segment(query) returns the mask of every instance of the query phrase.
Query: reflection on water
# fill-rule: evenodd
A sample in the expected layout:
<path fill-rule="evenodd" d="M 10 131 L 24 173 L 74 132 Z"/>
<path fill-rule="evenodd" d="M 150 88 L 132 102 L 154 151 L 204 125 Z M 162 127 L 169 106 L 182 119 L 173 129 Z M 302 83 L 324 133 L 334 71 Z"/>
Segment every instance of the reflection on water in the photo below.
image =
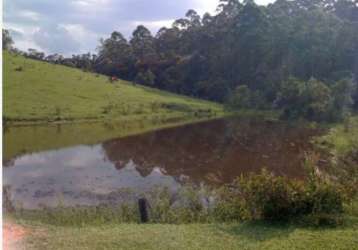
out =
<path fill-rule="evenodd" d="M 169 128 L 140 135 L 117 139 L 113 139 L 94 146 L 79 146 L 62 149 L 31 154 L 25 154 L 16 158 L 6 160 L 4 170 L 4 184 L 10 187 L 12 201 L 18 206 L 29 208 L 37 207 L 41 204 L 54 207 L 60 203 L 64 205 L 89 205 L 103 203 L 117 203 L 131 197 L 128 190 L 134 193 L 145 192 L 157 185 L 164 185 L 175 189 L 184 182 L 203 183 L 213 185 L 218 185 L 230 182 L 239 175 L 254 171 L 259 171 L 263 166 L 277 174 L 300 178 L 304 176 L 302 165 L 304 152 L 310 150 L 310 138 L 318 132 L 316 130 L 294 127 L 283 123 L 261 122 L 251 120 L 223 119 L 174 128 Z"/>
<path fill-rule="evenodd" d="M 43 204 L 49 206 L 55 206 L 62 202 L 65 205 L 87 205 L 98 204 L 104 202 L 117 202 L 129 195 L 127 189 L 133 191 L 142 192 L 147 190 L 158 183 L 169 186 L 176 186 L 176 182 L 172 177 L 163 175 L 159 169 L 154 168 L 151 173 L 144 178 L 140 175 L 132 160 L 125 163 L 122 169 L 118 171 L 112 162 L 107 159 L 104 151 L 101 145 L 91 147 L 82 146 L 61 150 L 47 152 L 23 156 L 15 160 L 14 166 L 9 168 L 4 168 L 4 185 L 9 185 L 12 190 L 11 197 L 17 206 L 21 206 L 25 208 L 30 208 Z"/>
<path fill-rule="evenodd" d="M 27 153 L 40 152 L 45 150 L 65 148 L 82 144 L 87 145 L 97 144 L 112 138 L 118 138 L 150 131 L 167 127 L 171 127 L 181 125 L 193 121 L 191 117 L 185 118 L 148 119 L 137 121 L 118 121 L 114 123 L 103 123 L 97 122 L 57 124 L 41 124 L 30 126 L 20 126 L 10 127 L 8 126 L 4 128 L 4 144 L 3 157 L 6 162 L 10 162 L 15 157 Z"/>

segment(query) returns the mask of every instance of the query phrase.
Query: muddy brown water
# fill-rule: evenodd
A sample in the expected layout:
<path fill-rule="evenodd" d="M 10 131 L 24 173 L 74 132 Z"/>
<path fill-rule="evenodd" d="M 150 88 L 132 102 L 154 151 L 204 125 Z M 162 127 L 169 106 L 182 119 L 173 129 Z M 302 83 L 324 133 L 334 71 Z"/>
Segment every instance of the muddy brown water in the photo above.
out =
<path fill-rule="evenodd" d="M 3 178 L 3 184 L 9 191 L 9 198 L 16 207 L 29 208 L 64 205 L 68 206 L 85 205 L 97 205 L 103 203 L 114 203 L 127 198 L 130 193 L 146 192 L 156 186 L 165 186 L 175 189 L 186 183 L 202 184 L 214 186 L 218 186 L 229 183 L 242 174 L 246 174 L 250 172 L 258 172 L 264 167 L 278 175 L 283 175 L 293 178 L 303 178 L 304 174 L 303 167 L 304 153 L 313 149 L 310 142 L 311 138 L 321 132 L 317 130 L 280 122 L 272 122 L 247 119 L 231 118 L 215 120 L 150 132 L 144 134 L 109 140 L 93 145 L 84 145 L 70 146 L 53 150 L 43 150 L 39 152 L 17 152 L 17 156 L 9 159 L 4 159 Z"/>

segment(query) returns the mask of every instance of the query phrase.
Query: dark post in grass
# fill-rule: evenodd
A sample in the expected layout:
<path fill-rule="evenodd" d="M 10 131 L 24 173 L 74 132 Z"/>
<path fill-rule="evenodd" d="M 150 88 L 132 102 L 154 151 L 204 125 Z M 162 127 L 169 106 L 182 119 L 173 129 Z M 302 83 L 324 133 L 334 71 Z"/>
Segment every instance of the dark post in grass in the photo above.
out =
<path fill-rule="evenodd" d="M 148 216 L 148 206 L 147 202 L 148 203 L 146 199 L 145 198 L 141 198 L 138 200 L 138 204 L 139 210 L 141 223 L 147 223 L 149 219 Z"/>

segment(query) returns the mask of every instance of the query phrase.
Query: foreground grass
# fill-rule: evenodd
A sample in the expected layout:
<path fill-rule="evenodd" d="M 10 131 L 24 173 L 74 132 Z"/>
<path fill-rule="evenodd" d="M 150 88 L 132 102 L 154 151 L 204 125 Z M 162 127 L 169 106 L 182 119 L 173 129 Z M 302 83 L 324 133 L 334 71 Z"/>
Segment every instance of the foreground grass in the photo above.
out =
<path fill-rule="evenodd" d="M 268 249 L 344 249 L 351 250 L 358 249 L 358 227 L 354 224 L 335 228 L 312 228 L 289 225 L 272 225 L 265 223 L 217 224 L 162 225 L 156 224 L 141 225 L 137 224 L 127 224 L 85 227 L 58 227 L 41 224 L 32 224 L 22 221 L 17 222 L 29 230 L 29 234 L 25 244 L 24 249 L 147 249 L 184 249 L 188 250 L 193 249 L 197 250 L 202 249 Z"/>
<path fill-rule="evenodd" d="M 15 214 L 5 215 L 5 223 L 22 226 L 28 233 L 25 241 L 21 243 L 21 249 L 146 249 L 186 249 L 190 250 L 219 249 L 260 249 L 264 250 L 279 249 L 313 249 L 322 250 L 331 249 L 338 250 L 342 249 L 353 250 L 358 249 L 358 203 L 353 203 L 345 207 L 345 212 L 340 223 L 334 226 L 313 226 L 309 217 L 304 217 L 289 223 L 285 223 L 258 221 L 252 221 L 232 223 L 224 223 L 213 221 L 209 223 L 149 224 L 139 224 L 135 222 L 139 215 L 134 212 L 132 217 L 130 213 L 122 213 L 116 212 L 120 218 L 116 218 L 115 215 L 97 209 L 87 212 L 74 209 L 73 216 L 63 210 L 62 215 L 55 213 L 48 217 L 43 213 L 39 211 L 29 214 L 20 215 Z M 113 217 L 105 219 L 107 215 Z"/>
<path fill-rule="evenodd" d="M 217 115 L 224 112 L 222 106 L 218 104 L 177 95 L 137 85 L 124 81 L 118 81 L 113 84 L 109 82 L 108 77 L 101 75 L 86 72 L 76 69 L 33 60 L 5 52 L 3 52 L 4 70 L 4 116 L 8 121 L 25 122 L 37 122 L 98 119 L 105 120 L 144 120 L 154 118 L 166 119 L 176 117 L 198 116 L 202 114 Z"/>

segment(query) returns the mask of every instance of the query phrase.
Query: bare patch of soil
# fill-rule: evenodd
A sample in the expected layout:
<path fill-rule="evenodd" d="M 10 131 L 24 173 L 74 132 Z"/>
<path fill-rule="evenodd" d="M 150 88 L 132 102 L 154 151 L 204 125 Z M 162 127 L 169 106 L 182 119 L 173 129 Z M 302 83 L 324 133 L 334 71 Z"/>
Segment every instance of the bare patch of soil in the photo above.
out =
<path fill-rule="evenodd" d="M 3 227 L 3 250 L 11 250 L 22 249 L 21 247 L 23 244 L 24 240 L 28 234 L 29 232 L 28 230 L 21 226 L 8 222 L 4 222 Z"/>

